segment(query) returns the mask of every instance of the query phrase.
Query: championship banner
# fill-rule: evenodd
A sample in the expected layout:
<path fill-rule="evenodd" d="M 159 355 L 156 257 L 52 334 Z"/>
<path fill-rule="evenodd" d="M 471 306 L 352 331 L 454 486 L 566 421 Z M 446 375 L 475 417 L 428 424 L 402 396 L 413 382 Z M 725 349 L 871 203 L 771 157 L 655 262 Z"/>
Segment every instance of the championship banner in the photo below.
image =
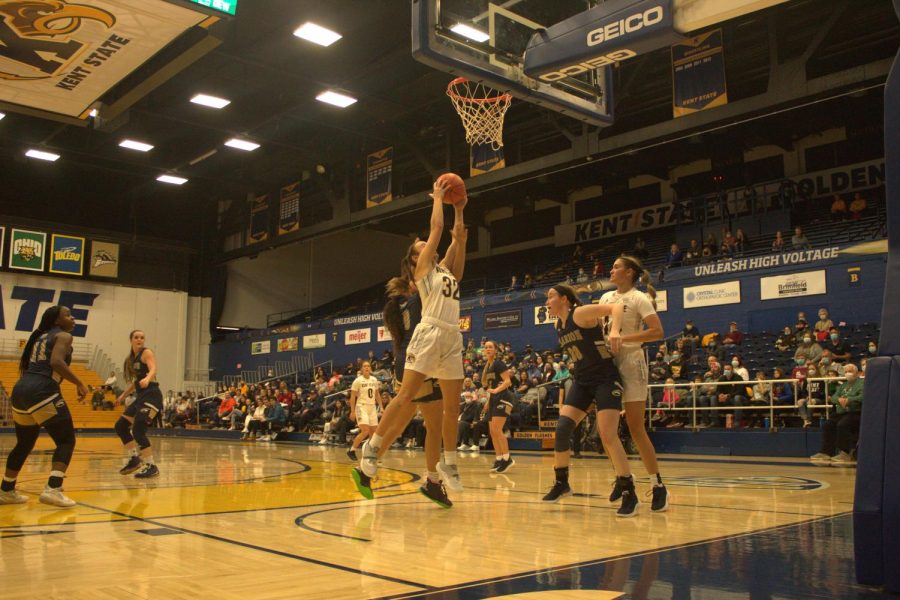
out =
<path fill-rule="evenodd" d="M 115 243 L 92 240 L 89 270 L 89 275 L 99 277 L 117 278 L 118 274 L 119 258 L 119 244 Z"/>
<path fill-rule="evenodd" d="M 206 14 L 159 0 L 34 0 L 25 2 L 0 1 L 0 102 L 85 119 L 91 107 L 107 92 L 189 29 L 209 18 Z"/>
<path fill-rule="evenodd" d="M 13 269 L 36 271 L 43 271 L 46 248 L 46 233 L 16 229 L 12 229 L 8 266 Z"/>
<path fill-rule="evenodd" d="M 279 235 L 290 233 L 299 229 L 299 202 L 300 196 L 299 189 L 300 183 L 296 182 L 289 185 L 282 187 L 280 193 L 280 204 L 278 230 Z"/>
<path fill-rule="evenodd" d="M 826 270 L 820 270 L 807 272 L 795 273 L 780 276 L 764 277 L 760 278 L 760 290 L 761 300 L 774 300 L 793 297 L 826 294 Z"/>
<path fill-rule="evenodd" d="M 462 333 L 467 333 L 471 331 L 472 321 L 472 315 L 464 315 L 459 317 L 459 331 Z"/>
<path fill-rule="evenodd" d="M 545 304 L 538 306 L 534 306 L 534 325 L 551 325 L 556 324 L 557 318 L 550 315 Z"/>
<path fill-rule="evenodd" d="M 251 355 L 268 354 L 271 352 L 271 340 L 264 340 L 266 341 L 252 342 L 251 345 Z"/>
<path fill-rule="evenodd" d="M 392 164 L 393 148 L 389 147 L 368 155 L 367 160 L 367 190 L 366 194 L 367 208 L 369 208 L 390 202 L 392 198 Z"/>
<path fill-rule="evenodd" d="M 49 267 L 49 272 L 58 274 L 77 275 L 83 275 L 83 270 L 85 243 L 85 238 L 81 237 L 53 234 L 51 237 L 51 247 Z"/>
<path fill-rule="evenodd" d="M 679 43 L 673 44 L 671 48 L 673 75 L 673 114 L 676 118 L 714 107 L 722 106 L 728 103 L 725 75 L 722 30 L 717 29 Z"/>
<path fill-rule="evenodd" d="M 314 349 L 318 349 L 326 347 L 326 336 L 323 332 L 318 334 L 307 335 L 303 336 L 303 350 Z"/>
<path fill-rule="evenodd" d="M 708 285 L 689 287 L 683 288 L 683 305 L 685 309 L 730 304 L 737 304 L 741 303 L 740 281 L 732 281 Z"/>
<path fill-rule="evenodd" d="M 250 226 L 248 238 L 248 244 L 258 243 L 268 239 L 269 231 L 269 208 L 268 195 L 257 196 L 251 203 L 250 214 Z"/>
<path fill-rule="evenodd" d="M 277 352 L 298 351 L 298 337 L 289 337 L 287 338 L 279 338 L 277 341 Z"/>
<path fill-rule="evenodd" d="M 472 144 L 470 147 L 470 176 L 472 177 L 506 168 L 503 147 L 494 149 L 491 143 L 485 144 Z"/>
<path fill-rule="evenodd" d="M 521 309 L 514 309 L 489 313 L 484 313 L 484 329 L 487 330 L 522 327 L 522 313 Z"/>

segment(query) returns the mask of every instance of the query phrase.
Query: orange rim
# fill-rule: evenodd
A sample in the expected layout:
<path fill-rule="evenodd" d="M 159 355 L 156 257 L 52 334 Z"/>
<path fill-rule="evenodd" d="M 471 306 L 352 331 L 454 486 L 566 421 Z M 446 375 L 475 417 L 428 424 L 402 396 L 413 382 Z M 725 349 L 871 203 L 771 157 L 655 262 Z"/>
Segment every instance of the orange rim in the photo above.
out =
<path fill-rule="evenodd" d="M 511 99 L 511 95 L 507 93 L 485 98 L 472 98 L 459 95 L 453 88 L 458 85 L 469 83 L 468 79 L 464 77 L 459 77 L 449 82 L 447 89 L 447 95 L 455 100 L 467 103 L 479 104 L 504 102 Z"/>

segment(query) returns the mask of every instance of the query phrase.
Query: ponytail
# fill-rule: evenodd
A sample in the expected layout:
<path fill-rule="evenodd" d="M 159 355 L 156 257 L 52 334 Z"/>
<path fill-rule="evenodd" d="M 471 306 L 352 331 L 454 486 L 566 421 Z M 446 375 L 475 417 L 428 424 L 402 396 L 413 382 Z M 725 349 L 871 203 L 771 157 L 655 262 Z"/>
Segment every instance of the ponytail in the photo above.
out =
<path fill-rule="evenodd" d="M 656 310 L 657 306 L 656 298 L 657 294 L 655 287 L 652 285 L 649 271 L 644 270 L 640 278 L 640 282 L 645 286 L 647 295 L 649 296 L 654 310 Z"/>
<path fill-rule="evenodd" d="M 634 274 L 632 278 L 632 284 L 636 286 L 638 282 L 644 285 L 655 311 L 657 307 L 656 301 L 657 293 L 655 287 L 652 285 L 651 280 L 650 272 L 644 268 L 640 260 L 633 256 L 622 254 L 619 258 L 626 263 L 626 267 L 632 270 Z"/>
<path fill-rule="evenodd" d="M 384 324 L 391 336 L 393 341 L 393 347 L 395 356 L 399 354 L 401 346 L 405 338 L 405 333 L 403 312 L 401 309 L 401 303 L 409 293 L 410 283 L 408 279 L 404 277 L 393 277 L 386 285 L 386 291 L 389 298 L 383 310 L 383 318 Z"/>
<path fill-rule="evenodd" d="M 55 326 L 63 306 L 59 305 L 55 305 L 46 309 L 43 313 L 37 329 L 30 335 L 23 350 L 19 363 L 19 369 L 20 373 L 24 373 L 27 369 L 30 363 L 34 347 L 38 338 L 47 333 Z"/>

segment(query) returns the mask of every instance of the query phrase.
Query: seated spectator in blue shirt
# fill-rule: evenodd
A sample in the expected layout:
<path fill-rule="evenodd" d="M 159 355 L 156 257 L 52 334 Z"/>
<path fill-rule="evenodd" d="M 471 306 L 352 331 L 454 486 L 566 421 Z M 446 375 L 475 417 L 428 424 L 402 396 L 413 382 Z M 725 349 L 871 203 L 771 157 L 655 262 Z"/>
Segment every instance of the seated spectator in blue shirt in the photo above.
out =
<path fill-rule="evenodd" d="M 285 426 L 286 417 L 283 405 L 271 396 L 266 400 L 265 419 L 264 427 L 267 432 L 261 439 L 272 440 L 276 438 L 278 433 Z"/>
<path fill-rule="evenodd" d="M 666 259 L 666 268 L 679 267 L 683 264 L 683 254 L 678 245 L 673 243 L 669 252 Z"/>

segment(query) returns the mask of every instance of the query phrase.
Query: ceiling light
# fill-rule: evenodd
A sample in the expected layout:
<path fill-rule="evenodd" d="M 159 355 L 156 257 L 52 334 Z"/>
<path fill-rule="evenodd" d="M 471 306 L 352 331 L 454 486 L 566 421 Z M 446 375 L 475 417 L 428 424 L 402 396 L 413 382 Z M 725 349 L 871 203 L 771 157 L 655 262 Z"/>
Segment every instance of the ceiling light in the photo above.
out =
<path fill-rule="evenodd" d="M 357 102 L 357 99 L 350 96 L 329 90 L 321 93 L 316 97 L 317 100 L 343 108 L 351 105 Z"/>
<path fill-rule="evenodd" d="M 59 159 L 60 157 L 59 155 L 34 149 L 30 149 L 26 152 L 26 156 L 37 159 L 53 162 Z"/>
<path fill-rule="evenodd" d="M 244 140 L 237 138 L 232 138 L 225 142 L 225 145 L 234 148 L 246 151 L 252 151 L 260 147 L 260 145 L 256 143 L 250 141 Z"/>
<path fill-rule="evenodd" d="M 0 120 L 1 120 L 6 116 L 5 113 L 0 112 Z"/>
<path fill-rule="evenodd" d="M 450 28 L 451 31 L 472 40 L 479 42 L 484 42 L 489 40 L 490 36 L 485 32 L 465 24 L 462 23 L 458 23 Z"/>
<path fill-rule="evenodd" d="M 204 94 L 197 94 L 189 100 L 193 103 L 213 108 L 220 109 L 230 104 L 230 100 Z"/>
<path fill-rule="evenodd" d="M 118 146 L 142 152 L 148 152 L 155 147 L 152 145 L 137 141 L 128 139 L 124 139 Z"/>
<path fill-rule="evenodd" d="M 188 179 L 176 176 L 168 175 L 162 175 L 157 177 L 157 181 L 178 185 L 182 185 L 188 181 Z"/>
<path fill-rule="evenodd" d="M 232 331 L 240 331 L 240 328 L 236 327 L 226 326 L 217 326 L 217 330 Z"/>
<path fill-rule="evenodd" d="M 341 39 L 341 35 L 328 29 L 313 23 L 307 22 L 293 32 L 295 36 L 326 47 Z"/>
<path fill-rule="evenodd" d="M 89 112 L 89 117 L 92 118 L 96 118 L 99 114 L 99 113 L 98 109 L 94 108 Z"/>

